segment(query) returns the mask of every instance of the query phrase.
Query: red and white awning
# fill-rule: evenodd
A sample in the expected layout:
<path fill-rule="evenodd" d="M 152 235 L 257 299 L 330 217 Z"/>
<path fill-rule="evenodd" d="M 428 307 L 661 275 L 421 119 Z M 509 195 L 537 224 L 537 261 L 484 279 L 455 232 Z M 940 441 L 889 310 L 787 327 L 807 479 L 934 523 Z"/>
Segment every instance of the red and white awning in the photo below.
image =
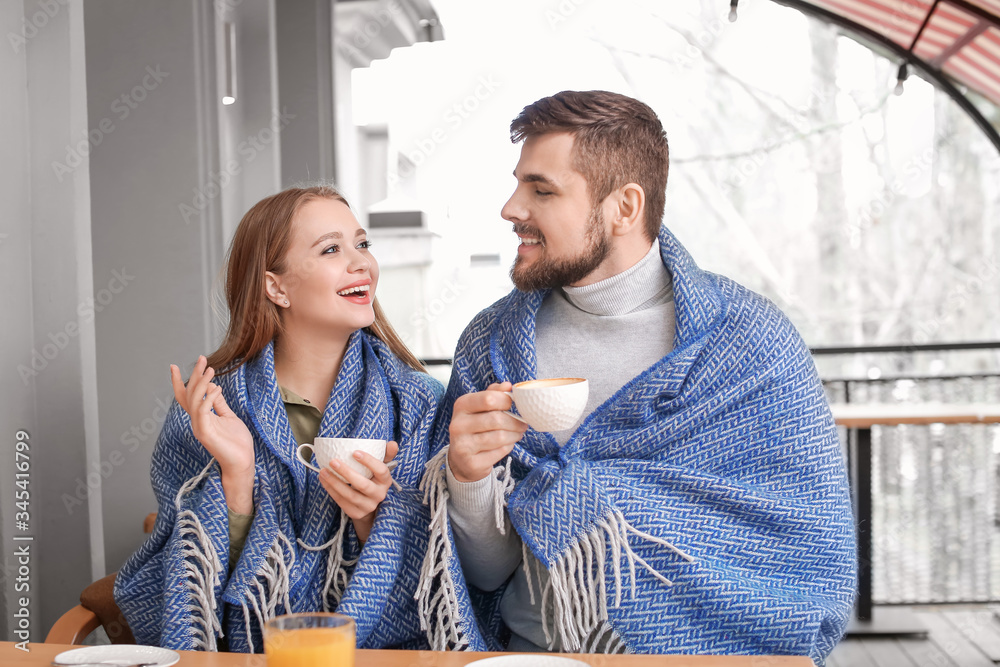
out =
<path fill-rule="evenodd" d="M 850 21 L 881 35 L 956 82 L 976 91 L 994 103 L 1000 105 L 1000 0 L 812 0 L 795 5 L 812 5 Z"/>

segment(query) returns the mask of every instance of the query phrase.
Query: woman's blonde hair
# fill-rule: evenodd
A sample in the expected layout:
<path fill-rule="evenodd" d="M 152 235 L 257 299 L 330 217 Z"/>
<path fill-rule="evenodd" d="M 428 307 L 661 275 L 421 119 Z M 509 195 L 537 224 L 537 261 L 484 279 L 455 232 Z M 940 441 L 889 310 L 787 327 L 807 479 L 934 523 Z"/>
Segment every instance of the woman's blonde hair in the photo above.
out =
<path fill-rule="evenodd" d="M 234 235 L 227 258 L 225 296 L 230 319 L 222 345 L 208 357 L 208 364 L 220 374 L 232 372 L 261 352 L 283 329 L 279 309 L 266 295 L 265 272 L 280 274 L 287 268 L 285 260 L 292 236 L 292 220 L 299 209 L 310 200 L 328 198 L 349 205 L 345 198 L 333 187 L 326 185 L 306 187 L 293 187 L 261 200 L 244 215 Z M 395 332 L 375 298 L 373 305 L 375 320 L 365 330 L 385 343 L 396 356 L 415 370 L 424 371 L 423 367 Z"/>

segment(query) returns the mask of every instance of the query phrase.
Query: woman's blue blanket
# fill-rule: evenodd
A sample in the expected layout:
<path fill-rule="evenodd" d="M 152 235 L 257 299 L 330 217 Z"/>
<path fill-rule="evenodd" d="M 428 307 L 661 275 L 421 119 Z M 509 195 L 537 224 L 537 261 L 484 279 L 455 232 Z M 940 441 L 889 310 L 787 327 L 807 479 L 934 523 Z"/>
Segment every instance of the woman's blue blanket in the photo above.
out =
<path fill-rule="evenodd" d="M 188 650 L 216 650 L 224 636 L 230 651 L 262 652 L 261 624 L 277 614 L 330 609 L 355 618 L 358 647 L 427 646 L 413 599 L 427 542 L 428 513 L 416 488 L 427 460 L 427 444 L 442 386 L 435 380 L 404 365 L 377 338 L 359 330 L 351 338 L 319 430 L 319 436 L 395 439 L 400 447 L 393 476 L 401 488 L 390 488 L 364 549 L 360 549 L 351 524 L 318 481 L 318 475 L 295 460 L 296 444 L 275 376 L 272 345 L 235 372 L 216 379 L 228 403 L 253 433 L 256 460 L 255 515 L 244 549 L 231 574 L 227 572 L 229 547 L 228 514 L 217 463 L 193 436 L 187 414 L 174 402 L 152 454 L 151 478 L 159 509 L 152 535 L 118 572 L 114 595 L 139 643 Z"/>
<path fill-rule="evenodd" d="M 673 277 L 677 333 L 673 351 L 619 390 L 584 421 L 563 448 L 549 435 L 530 429 L 495 475 L 514 528 L 551 576 L 542 596 L 543 611 L 555 612 L 555 628 L 565 650 L 617 650 L 652 653 L 804 654 L 821 663 L 842 636 L 852 607 L 856 577 L 854 531 L 847 479 L 836 428 L 808 349 L 790 322 L 772 303 L 723 277 L 703 271 L 664 227 L 660 232 L 661 258 Z M 436 631 L 431 644 L 495 650 L 502 632 L 497 605 L 500 593 L 486 595 L 465 585 L 447 521 L 447 493 L 443 469 L 452 406 L 456 397 L 504 381 L 517 382 L 535 378 L 535 315 L 547 292 L 513 292 L 480 314 L 462 335 L 432 445 L 434 454 L 423 483 L 432 511 L 431 549 L 424 569 L 437 573 L 444 591 L 421 601 Z M 628 349 L 612 349 L 606 354 L 627 355 Z"/>

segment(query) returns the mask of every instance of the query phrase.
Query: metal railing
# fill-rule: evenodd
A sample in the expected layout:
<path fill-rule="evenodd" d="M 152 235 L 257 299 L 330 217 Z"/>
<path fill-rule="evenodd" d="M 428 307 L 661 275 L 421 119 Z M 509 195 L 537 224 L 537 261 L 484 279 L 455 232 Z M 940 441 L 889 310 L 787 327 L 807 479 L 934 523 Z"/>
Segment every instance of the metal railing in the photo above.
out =
<path fill-rule="evenodd" d="M 1000 425 L 953 424 L 872 427 L 872 515 L 857 520 L 870 522 L 873 538 L 874 601 L 881 604 L 1000 602 Z M 878 377 L 824 377 L 823 382 L 832 403 L 1000 403 L 1000 371 L 971 371 L 962 373 L 901 373 Z M 965 343 L 945 345 L 814 348 L 813 355 L 908 355 L 927 353 L 945 356 L 955 352 L 1000 351 L 1000 343 Z M 994 360 L 980 365 L 996 365 Z"/>

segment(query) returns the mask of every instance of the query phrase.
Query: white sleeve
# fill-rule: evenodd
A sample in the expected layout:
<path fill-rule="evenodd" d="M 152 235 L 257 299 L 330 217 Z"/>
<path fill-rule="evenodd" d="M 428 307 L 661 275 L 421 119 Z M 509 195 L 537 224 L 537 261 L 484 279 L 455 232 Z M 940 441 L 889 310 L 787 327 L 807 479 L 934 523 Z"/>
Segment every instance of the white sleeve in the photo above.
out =
<path fill-rule="evenodd" d="M 450 466 L 446 464 L 446 476 L 449 495 L 449 515 L 457 551 L 467 582 L 484 591 L 493 591 L 505 582 L 520 564 L 522 557 L 521 539 L 513 528 L 505 509 L 503 513 L 505 532 L 501 533 L 496 524 L 494 489 L 495 485 L 489 476 L 475 482 L 460 482 L 454 476 Z"/>

